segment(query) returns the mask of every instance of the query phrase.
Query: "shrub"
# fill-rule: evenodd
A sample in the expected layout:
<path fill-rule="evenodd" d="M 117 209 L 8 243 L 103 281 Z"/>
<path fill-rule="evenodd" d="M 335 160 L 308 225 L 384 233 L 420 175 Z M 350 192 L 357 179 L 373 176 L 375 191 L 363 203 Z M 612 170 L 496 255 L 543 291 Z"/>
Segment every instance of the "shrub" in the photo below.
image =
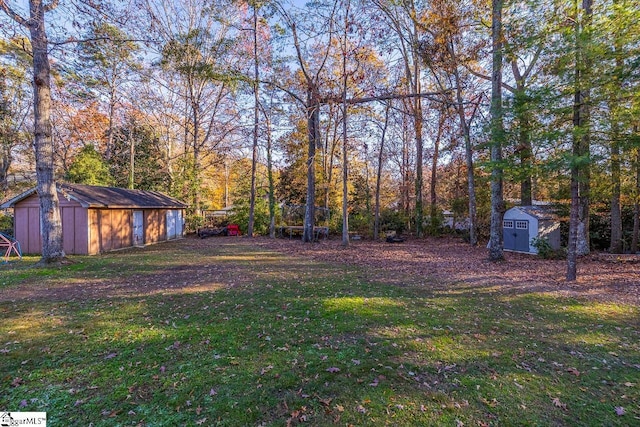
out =
<path fill-rule="evenodd" d="M 194 232 L 196 231 L 204 225 L 205 218 L 201 215 L 197 215 L 192 212 L 187 212 L 185 219 L 185 227 L 187 233 Z"/>
<path fill-rule="evenodd" d="M 401 212 L 395 210 L 385 209 L 381 211 L 380 218 L 380 229 L 382 232 L 391 231 L 395 231 L 398 235 L 405 231 L 407 223 L 407 219 L 405 215 Z"/>
<path fill-rule="evenodd" d="M 6 214 L 0 213 L 0 232 L 1 232 L 8 235 L 13 235 L 13 216 L 8 215 Z"/>
<path fill-rule="evenodd" d="M 259 197 L 255 199 L 254 214 L 254 227 L 253 231 L 254 235 L 268 235 L 270 222 L 268 202 L 262 198 Z M 246 234 L 248 229 L 249 215 L 250 208 L 248 200 L 236 200 L 233 213 L 228 218 L 229 222 L 239 225 L 240 229 L 243 234 Z"/>
<path fill-rule="evenodd" d="M 361 235 L 370 236 L 372 233 L 372 225 L 373 219 L 371 214 L 366 212 L 361 212 L 349 216 L 349 225 L 350 231 L 355 232 Z"/>
<path fill-rule="evenodd" d="M 538 252 L 538 256 L 544 259 L 562 259 L 566 257 L 565 251 L 562 249 L 557 250 L 551 247 L 549 243 L 547 238 L 537 237 L 532 239 L 532 246 L 536 248 Z"/>

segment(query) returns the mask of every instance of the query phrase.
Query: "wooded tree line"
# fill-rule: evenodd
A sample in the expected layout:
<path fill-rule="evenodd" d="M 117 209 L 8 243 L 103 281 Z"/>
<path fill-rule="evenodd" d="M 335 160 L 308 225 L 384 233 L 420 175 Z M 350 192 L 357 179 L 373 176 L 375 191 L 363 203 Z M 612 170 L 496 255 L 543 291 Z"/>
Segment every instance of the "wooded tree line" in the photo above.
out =
<path fill-rule="evenodd" d="M 613 253 L 638 250 L 640 203 L 640 139 L 639 126 L 640 4 L 637 0 L 578 1 L 382 0 L 261 1 L 255 0 L 139 0 L 132 2 L 76 2 L 31 0 L 27 11 L 20 2 L 1 0 L 2 22 L 0 89 L 0 181 L 5 197 L 36 181 L 53 234 L 42 258 L 53 259 L 64 254 L 56 242 L 55 194 L 50 185 L 53 179 L 163 191 L 190 203 L 190 224 L 197 226 L 204 210 L 233 204 L 246 210 L 248 233 L 274 233 L 279 204 L 304 206 L 304 241 L 312 241 L 317 207 L 330 209 L 329 223 L 349 244 L 349 229 L 379 237 L 385 227 L 403 227 L 418 236 L 439 232 L 445 208 L 464 224 L 471 245 L 489 239 L 491 259 L 502 258 L 502 214 L 510 203 L 559 202 L 568 220 L 568 278 L 575 274 L 575 258 L 603 245 Z"/>

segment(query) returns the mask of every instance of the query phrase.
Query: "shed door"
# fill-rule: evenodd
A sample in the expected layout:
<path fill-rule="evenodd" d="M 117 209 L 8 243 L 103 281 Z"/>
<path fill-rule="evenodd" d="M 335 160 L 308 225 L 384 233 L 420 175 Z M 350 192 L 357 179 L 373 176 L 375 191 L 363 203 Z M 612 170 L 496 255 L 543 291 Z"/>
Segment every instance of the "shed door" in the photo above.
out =
<path fill-rule="evenodd" d="M 144 228 L 143 211 L 133 211 L 133 246 L 140 246 L 144 245 Z"/>
<path fill-rule="evenodd" d="M 525 220 L 516 220 L 514 232 L 515 232 L 515 250 L 523 252 L 529 252 L 529 221 Z"/>
<path fill-rule="evenodd" d="M 169 210 L 166 215 L 167 225 L 167 239 L 175 239 L 182 236 L 182 212 L 178 210 Z"/>
<path fill-rule="evenodd" d="M 503 220 L 503 239 L 504 249 L 509 250 L 515 250 L 515 225 L 513 220 Z"/>
<path fill-rule="evenodd" d="M 522 252 L 529 252 L 529 222 L 526 220 L 503 220 L 503 229 L 504 249 Z"/>

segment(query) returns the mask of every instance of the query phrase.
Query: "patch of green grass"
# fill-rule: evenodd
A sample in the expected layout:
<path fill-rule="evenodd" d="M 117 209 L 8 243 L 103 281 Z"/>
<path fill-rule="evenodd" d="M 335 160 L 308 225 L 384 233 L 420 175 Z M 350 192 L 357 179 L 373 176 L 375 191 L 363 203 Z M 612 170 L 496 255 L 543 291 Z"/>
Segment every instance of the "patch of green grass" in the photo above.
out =
<path fill-rule="evenodd" d="M 226 426 L 307 424 L 312 425 L 633 425 L 640 422 L 640 328 L 638 307 L 584 302 L 536 294 L 506 295 L 495 289 L 452 288 L 450 292 L 366 282 L 357 269 L 292 260 L 242 243 L 224 245 L 204 251 L 183 242 L 171 246 L 75 259 L 72 265 L 40 270 L 18 262 L 0 272 L 1 293 L 9 295 L 16 286 L 67 283 L 90 287 L 91 279 L 121 280 L 135 274 L 137 280 L 156 271 L 189 263 L 213 263 L 234 272 L 234 276 L 251 278 L 214 291 L 171 293 L 51 302 L 19 300 L 0 303 L 0 410 L 46 411 L 52 425 L 215 425 Z"/>

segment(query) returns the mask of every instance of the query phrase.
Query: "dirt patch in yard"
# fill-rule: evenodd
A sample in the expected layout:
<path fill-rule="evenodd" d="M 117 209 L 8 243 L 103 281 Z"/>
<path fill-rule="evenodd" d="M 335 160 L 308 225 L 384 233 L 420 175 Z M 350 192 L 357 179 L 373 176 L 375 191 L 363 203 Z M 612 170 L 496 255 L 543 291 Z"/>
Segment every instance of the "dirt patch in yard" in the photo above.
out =
<path fill-rule="evenodd" d="M 338 240 L 325 240 L 311 244 L 305 244 L 298 240 L 276 239 L 256 239 L 256 244 L 281 253 L 328 263 L 343 263 L 362 267 L 369 279 L 385 281 L 399 285 L 425 286 L 437 289 L 456 289 L 477 292 L 493 290 L 509 293 L 543 292 L 607 302 L 617 302 L 640 306 L 640 255 L 615 255 L 595 253 L 580 259 L 578 266 L 578 280 L 570 283 L 565 280 L 566 260 L 545 260 L 534 255 L 505 252 L 505 260 L 501 262 L 489 262 L 487 249 L 483 247 L 472 247 L 456 238 L 440 238 L 411 239 L 401 243 L 393 243 L 366 241 L 355 241 L 345 248 Z"/>

